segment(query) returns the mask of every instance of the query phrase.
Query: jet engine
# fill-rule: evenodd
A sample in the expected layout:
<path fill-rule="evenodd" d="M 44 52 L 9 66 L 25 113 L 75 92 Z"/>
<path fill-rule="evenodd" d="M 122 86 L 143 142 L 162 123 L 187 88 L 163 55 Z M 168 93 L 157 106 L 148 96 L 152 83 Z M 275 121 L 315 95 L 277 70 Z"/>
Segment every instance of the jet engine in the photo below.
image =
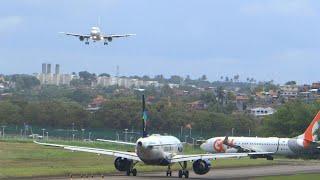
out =
<path fill-rule="evenodd" d="M 82 41 L 84 40 L 84 37 L 83 36 L 79 36 L 79 40 Z"/>
<path fill-rule="evenodd" d="M 201 175 L 208 173 L 210 169 L 211 165 L 210 161 L 206 160 L 202 160 L 200 159 L 196 161 L 193 164 L 193 169 L 196 174 Z"/>
<path fill-rule="evenodd" d="M 107 40 L 110 42 L 112 42 L 112 37 L 108 37 Z"/>
<path fill-rule="evenodd" d="M 119 171 L 125 171 L 130 168 L 130 167 L 133 162 L 132 160 L 129 160 L 125 158 L 117 157 L 114 162 L 114 164 L 115 168 Z"/>

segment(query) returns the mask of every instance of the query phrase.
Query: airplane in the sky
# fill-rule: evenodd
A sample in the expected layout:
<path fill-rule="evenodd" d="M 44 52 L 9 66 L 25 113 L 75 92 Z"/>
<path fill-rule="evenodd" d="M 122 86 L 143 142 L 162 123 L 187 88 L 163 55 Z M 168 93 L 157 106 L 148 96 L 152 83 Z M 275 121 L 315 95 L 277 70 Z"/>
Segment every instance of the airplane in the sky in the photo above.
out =
<path fill-rule="evenodd" d="M 254 159 L 257 158 L 265 158 L 268 160 L 273 160 L 273 155 L 279 154 L 280 155 L 297 155 L 315 153 L 320 153 L 320 145 L 317 141 L 317 132 L 319 128 L 320 124 L 320 110 L 303 134 L 293 138 L 264 137 L 216 137 L 209 139 L 200 146 L 204 151 L 211 153 L 248 153 L 248 157 L 249 156 Z"/>
<path fill-rule="evenodd" d="M 133 36 L 136 34 L 105 34 L 105 35 L 101 33 L 100 28 L 96 26 L 91 28 L 90 34 L 80 34 L 76 33 L 60 32 L 66 35 L 77 37 L 78 37 L 80 41 L 85 41 L 85 44 L 88 45 L 89 45 L 89 40 L 90 38 L 93 42 L 100 41 L 104 41 L 104 45 L 108 45 L 108 42 L 110 42 L 114 39 L 117 38 Z"/>
<path fill-rule="evenodd" d="M 147 114 L 145 108 L 145 99 L 143 94 L 142 99 L 142 111 L 143 115 L 142 122 L 142 137 L 137 140 L 136 143 L 114 141 L 106 140 L 101 140 L 113 143 L 125 144 L 135 146 L 135 152 L 120 151 L 77 146 L 73 146 L 57 144 L 43 143 L 34 141 L 35 143 L 48 146 L 59 147 L 69 150 L 93 153 L 104 155 L 108 155 L 116 157 L 114 163 L 114 165 L 117 170 L 126 172 L 127 177 L 131 175 L 136 176 L 138 171 L 134 168 L 136 164 L 140 162 L 149 165 L 167 166 L 168 168 L 166 172 L 166 176 L 172 176 L 171 165 L 178 162 L 181 167 L 181 170 L 179 170 L 178 175 L 179 179 L 183 177 L 188 178 L 189 176 L 189 172 L 187 168 L 187 161 L 193 161 L 193 169 L 196 174 L 201 175 L 206 174 L 210 170 L 211 164 L 210 160 L 221 158 L 238 158 L 242 157 L 247 156 L 247 153 L 213 154 L 194 154 L 186 155 L 182 154 L 183 150 L 183 145 L 180 140 L 173 136 L 152 135 L 148 136 L 146 128 L 147 124 Z"/>

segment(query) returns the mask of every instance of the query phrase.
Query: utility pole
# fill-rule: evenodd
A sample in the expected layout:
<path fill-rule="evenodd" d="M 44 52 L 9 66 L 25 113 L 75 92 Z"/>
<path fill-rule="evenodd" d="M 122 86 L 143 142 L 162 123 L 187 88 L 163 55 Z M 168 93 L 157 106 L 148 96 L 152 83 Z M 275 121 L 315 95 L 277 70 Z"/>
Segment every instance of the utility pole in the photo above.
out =
<path fill-rule="evenodd" d="M 124 131 L 125 135 L 125 142 L 127 142 L 127 139 L 128 129 L 125 129 L 125 133 Z"/>
<path fill-rule="evenodd" d="M 5 130 L 6 126 L 4 125 L 2 125 L 2 135 L 3 139 L 5 135 Z"/>
<path fill-rule="evenodd" d="M 84 133 L 85 129 L 84 128 L 80 130 L 82 130 L 82 138 L 84 141 Z"/>
<path fill-rule="evenodd" d="M 47 130 L 43 128 L 42 131 L 42 139 L 44 139 L 44 131 Z"/>

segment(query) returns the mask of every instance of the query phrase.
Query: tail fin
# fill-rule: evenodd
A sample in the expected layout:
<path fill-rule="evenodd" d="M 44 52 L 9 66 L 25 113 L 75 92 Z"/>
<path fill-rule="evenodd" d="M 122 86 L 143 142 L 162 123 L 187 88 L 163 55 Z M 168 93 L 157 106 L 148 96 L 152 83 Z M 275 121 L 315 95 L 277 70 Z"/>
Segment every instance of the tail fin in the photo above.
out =
<path fill-rule="evenodd" d="M 142 98 L 142 137 L 147 137 L 148 135 L 147 130 L 146 126 L 147 128 L 147 113 L 145 107 L 145 97 L 143 93 Z"/>
<path fill-rule="evenodd" d="M 310 142 L 318 141 L 317 140 L 318 138 L 316 133 L 317 133 L 318 130 L 320 126 L 320 111 L 319 111 L 316 116 L 315 116 L 313 120 L 305 131 L 303 135 L 298 136 L 298 138 L 306 140 Z"/>

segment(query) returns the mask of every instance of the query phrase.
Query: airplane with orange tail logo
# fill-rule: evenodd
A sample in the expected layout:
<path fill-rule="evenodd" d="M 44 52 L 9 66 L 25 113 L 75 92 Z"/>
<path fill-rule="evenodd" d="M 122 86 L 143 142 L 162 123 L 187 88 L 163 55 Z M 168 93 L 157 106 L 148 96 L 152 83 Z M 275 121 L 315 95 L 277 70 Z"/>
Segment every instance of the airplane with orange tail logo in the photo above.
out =
<path fill-rule="evenodd" d="M 317 141 L 317 132 L 320 126 L 320 110 L 303 134 L 293 138 L 264 137 L 215 137 L 209 139 L 199 147 L 205 151 L 211 153 L 248 153 L 249 156 L 254 159 L 259 158 L 265 158 L 268 160 L 273 160 L 273 155 L 279 154 L 280 155 L 294 155 L 309 154 L 320 153 L 320 145 Z"/>

